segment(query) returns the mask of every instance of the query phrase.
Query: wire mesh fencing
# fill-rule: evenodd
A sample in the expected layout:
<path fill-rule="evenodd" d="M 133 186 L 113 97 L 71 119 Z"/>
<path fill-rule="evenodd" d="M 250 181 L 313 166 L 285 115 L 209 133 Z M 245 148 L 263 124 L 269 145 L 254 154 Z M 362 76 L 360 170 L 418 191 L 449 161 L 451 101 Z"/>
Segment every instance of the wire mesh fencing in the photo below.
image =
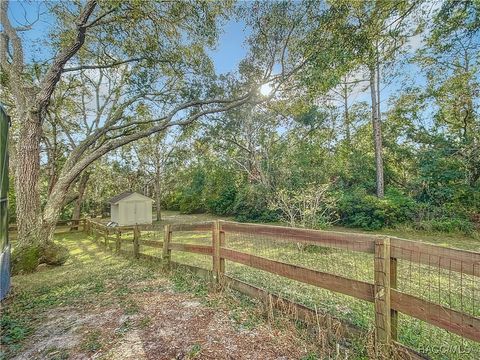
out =
<path fill-rule="evenodd" d="M 192 266 L 211 271 L 213 269 L 212 252 L 212 234 L 213 222 L 207 222 L 203 223 L 171 225 L 171 237 L 169 247 L 172 251 L 173 249 L 170 260 L 176 263 Z"/>
<path fill-rule="evenodd" d="M 399 343 L 436 359 L 480 359 L 480 307 L 478 301 L 480 289 L 480 253 L 441 247 L 424 243 L 380 236 L 289 228 L 285 227 L 217 221 L 197 224 L 174 224 L 163 227 L 140 227 L 122 230 L 120 234 L 122 250 L 139 257 L 139 253 L 162 258 L 167 263 L 181 264 L 209 271 L 217 281 L 240 281 L 240 288 L 263 292 L 282 299 L 331 315 L 365 330 L 374 329 L 377 343 Z"/>
<path fill-rule="evenodd" d="M 480 282 L 480 272 L 479 253 L 445 248 L 398 239 L 392 238 L 391 252 L 396 265 L 396 281 L 392 296 L 393 306 L 399 309 L 397 332 L 399 342 L 413 348 L 434 358 L 465 359 L 480 359 L 480 309 L 479 304 Z"/>

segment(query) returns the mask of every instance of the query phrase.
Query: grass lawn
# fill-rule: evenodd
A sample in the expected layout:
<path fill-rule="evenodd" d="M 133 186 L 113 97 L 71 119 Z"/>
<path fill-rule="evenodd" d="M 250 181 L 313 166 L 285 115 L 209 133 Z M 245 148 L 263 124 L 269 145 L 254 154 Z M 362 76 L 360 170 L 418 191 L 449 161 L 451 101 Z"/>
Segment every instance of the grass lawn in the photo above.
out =
<path fill-rule="evenodd" d="M 357 358 L 363 356 L 362 351 L 350 344 L 330 342 L 319 345 L 310 332 L 279 316 L 268 318 L 259 303 L 228 289 L 223 293 L 212 291 L 207 283 L 183 271 L 163 272 L 160 261 L 131 260 L 116 255 L 94 242 L 82 232 L 56 234 L 56 240 L 67 246 L 71 255 L 67 263 L 60 267 L 43 267 L 36 273 L 12 277 L 13 291 L 2 304 L 1 321 L 1 359 L 66 359 L 70 358 L 129 359 L 226 359 L 229 353 L 240 359 L 254 358 L 275 359 L 285 357 L 297 359 L 316 359 L 338 353 L 344 358 L 355 353 Z"/>
<path fill-rule="evenodd" d="M 263 321 L 252 302 L 239 296 L 211 296 L 203 281 L 194 281 L 179 274 L 163 274 L 159 264 L 143 261 L 131 261 L 104 251 L 81 233 L 64 234 L 58 234 L 57 238 L 68 246 L 72 256 L 66 265 L 58 268 L 46 268 L 34 274 L 13 277 L 14 292 L 2 311 L 3 351 L 9 354 L 15 354 L 25 350 L 31 340 L 57 309 L 66 309 L 71 312 L 85 307 L 105 311 L 111 310 L 128 317 L 128 312 L 138 313 L 138 298 L 184 290 L 199 298 L 202 305 L 227 308 L 228 317 L 241 318 L 241 326 L 250 327 L 250 323 L 258 324 Z M 373 282 L 373 257 L 367 254 L 310 246 L 300 250 L 296 245 L 274 241 L 272 238 L 226 233 L 226 247 L 268 258 L 366 281 Z M 227 261 L 225 273 L 290 299 L 336 316 L 369 331 L 373 322 L 373 304 L 290 280 L 265 272 Z M 420 265 L 401 260 L 398 265 L 400 290 L 480 317 L 478 298 L 480 292 L 479 279 L 424 265 Z M 404 344 L 428 354 L 434 359 L 480 359 L 480 344 L 468 341 L 422 322 L 400 314 L 399 319 L 399 340 Z M 142 322 L 150 322 L 152 317 L 145 308 L 144 320 L 136 318 L 125 326 L 122 321 L 114 326 L 113 334 L 102 330 L 97 333 L 83 332 L 72 348 L 65 351 L 66 355 L 74 353 L 98 354 L 109 357 L 114 348 L 106 343 L 121 343 L 123 338 L 116 335 L 124 327 L 142 330 Z M 463 235 L 434 234 L 417 231 L 396 229 L 378 233 L 478 251 L 478 239 Z M 172 261 L 210 269 L 213 261 L 208 256 L 172 251 Z M 172 242 L 202 244 L 211 244 L 211 234 L 207 232 L 175 232 Z M 183 223 L 213 220 L 209 215 L 180 215 L 174 212 L 164 212 L 163 223 Z M 343 344 L 339 348 L 357 358 L 362 358 L 367 353 L 363 345 Z M 318 350 L 303 344 L 301 335 L 299 345 L 305 350 L 298 358 L 316 358 L 314 353 L 330 353 L 329 347 Z M 142 232 L 142 238 L 163 240 L 163 231 Z M 140 252 L 160 257 L 161 249 L 141 246 Z M 52 359 L 63 351 L 55 341 L 51 347 Z M 95 315 L 78 313 L 78 318 L 89 317 L 95 319 Z M 131 250 L 131 244 L 121 244 L 124 250 Z M 354 231 L 351 229 L 335 228 L 336 231 Z M 189 346 L 196 348 L 193 339 Z"/>
<path fill-rule="evenodd" d="M 226 233 L 226 247 L 266 258 L 373 283 L 373 256 L 368 254 L 310 246 L 300 251 L 296 244 L 280 242 L 265 236 Z M 374 317 L 373 304 L 344 295 L 321 289 L 284 278 L 270 273 L 227 261 L 226 266 L 226 274 L 265 289 L 299 303 L 319 309 L 367 330 L 371 330 Z M 480 280 L 472 276 L 464 275 L 434 266 L 422 265 L 405 260 L 398 260 L 398 289 L 406 293 L 479 317 L 480 313 L 479 299 L 480 289 Z M 465 339 L 405 315 L 399 314 L 399 341 L 436 359 L 451 359 L 480 358 L 480 344 Z M 374 233 L 399 237 L 476 251 L 480 250 L 478 238 L 457 234 L 429 233 L 407 229 L 394 229 Z M 207 256 L 173 251 L 171 260 L 208 269 L 212 269 L 212 259 Z M 211 244 L 211 234 L 206 232 L 175 232 L 172 239 L 173 242 L 201 244 Z M 160 249 L 145 247 L 140 252 L 158 256 Z M 156 233 L 144 233 L 144 236 L 161 239 L 164 234 Z M 336 227 L 336 231 L 352 232 L 354 230 Z"/>

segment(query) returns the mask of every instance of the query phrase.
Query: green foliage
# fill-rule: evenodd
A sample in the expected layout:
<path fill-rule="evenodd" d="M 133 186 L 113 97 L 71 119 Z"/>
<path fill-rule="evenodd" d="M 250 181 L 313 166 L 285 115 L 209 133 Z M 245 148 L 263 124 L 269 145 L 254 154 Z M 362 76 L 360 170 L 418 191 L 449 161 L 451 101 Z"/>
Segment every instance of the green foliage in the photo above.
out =
<path fill-rule="evenodd" d="M 98 330 L 94 330 L 87 333 L 81 345 L 82 349 L 90 352 L 94 352 L 99 350 L 102 346 L 101 339 L 101 332 Z"/>
<path fill-rule="evenodd" d="M 206 48 L 214 45 L 219 33 L 217 17 L 228 13 L 231 5 L 209 2 L 168 4 L 133 2 L 127 21 L 120 24 L 115 21 L 124 11 L 123 6 L 116 9 L 98 29 L 92 28 L 89 40 L 77 57 L 86 64 L 104 60 L 91 57 L 104 42 L 128 57 L 144 56 L 144 60 L 124 74 L 129 80 L 115 91 L 132 93 L 174 80 L 174 91 L 162 91 L 156 102 L 173 107 L 184 101 L 238 94 L 236 76 L 256 88 L 263 83 L 277 85 L 267 64 L 277 64 L 285 77 L 292 69 L 292 76 L 267 103 L 253 101 L 241 107 L 210 116 L 179 131 L 171 130 L 128 145 L 91 165 L 92 175 L 83 207 L 84 212 L 98 215 L 106 212 L 105 200 L 122 191 L 147 189 L 148 195 L 159 194 L 163 208 L 180 211 L 187 214 L 206 212 L 252 222 L 286 221 L 298 226 L 323 228 L 336 221 L 339 212 L 342 224 L 371 230 L 401 225 L 436 231 L 460 231 L 469 233 L 473 226 L 467 219 L 477 219 L 480 211 L 480 167 L 478 149 L 480 129 L 478 114 L 479 8 L 477 2 L 445 1 L 426 16 L 417 4 L 411 0 L 402 2 L 327 2 L 324 7 L 322 2 L 258 2 L 241 4 L 235 11 L 250 29 L 246 42 L 249 46 L 247 56 L 240 62 L 238 74 L 216 76 Z M 370 104 L 353 96 L 363 85 L 362 73 L 379 63 L 379 89 L 389 86 L 394 76 L 407 85 L 387 99 L 381 98 L 382 132 L 386 196 L 382 199 L 375 197 L 376 175 Z M 309 192 L 309 184 L 330 184 L 332 192 L 331 216 L 317 216 L 315 211 L 305 210 Z M 53 100 L 50 110 L 73 115 L 61 117 L 61 128 L 67 127 L 75 137 L 84 131 L 78 127 L 77 98 Z M 145 130 L 158 114 L 146 99 L 138 99 L 119 124 L 124 125 L 135 118 L 145 124 L 138 127 Z M 44 125 L 44 135 L 59 146 L 55 161 L 58 169 L 64 167 L 69 146 L 55 121 Z M 286 220 L 281 208 L 273 206 L 274 195 L 284 191 L 291 208 L 304 208 L 303 215 Z M 415 75 L 421 75 L 425 81 L 410 83 L 401 60 L 415 62 Z M 59 3 L 54 12 L 63 26 L 71 22 L 72 12 Z M 60 89 L 72 87 L 87 92 L 94 90 L 73 78 L 71 83 L 62 78 Z M 414 52 L 404 45 L 411 34 L 424 36 L 419 49 Z M 64 43 L 73 33 L 69 26 L 53 37 L 53 45 Z M 46 194 L 50 173 L 43 165 L 42 192 Z M 71 203 L 62 209 L 61 218 L 70 218 L 72 209 Z M 12 192 L 9 205 L 14 206 L 15 198 Z M 185 114 L 199 111 L 185 108 Z M 385 26 L 395 18 L 394 27 Z M 305 59 L 301 67 L 297 59 Z"/>
<path fill-rule="evenodd" d="M 235 220 L 243 222 L 272 222 L 280 220 L 277 212 L 270 209 L 269 208 L 266 196 L 266 189 L 260 186 L 251 185 L 245 187 L 240 190 L 235 201 L 233 211 L 235 215 Z"/>
<path fill-rule="evenodd" d="M 44 263 L 50 265 L 63 265 L 67 260 L 69 256 L 68 250 L 65 246 L 52 242 L 40 245 L 23 245 L 15 247 L 12 256 L 12 271 L 14 274 L 23 273 L 29 273 L 35 271 L 39 264 Z"/>
<path fill-rule="evenodd" d="M 210 166 L 210 170 L 207 175 L 207 179 L 204 194 L 207 211 L 217 215 L 230 215 L 233 213 L 233 209 L 237 193 L 236 182 L 236 174 L 227 167 L 215 166 L 217 167 Z"/>
<path fill-rule="evenodd" d="M 171 278 L 175 290 L 179 292 L 191 292 L 200 297 L 205 297 L 208 293 L 208 288 L 207 284 L 200 279 L 200 278 L 189 272 L 181 271 L 183 270 L 173 271 Z"/>
<path fill-rule="evenodd" d="M 210 213 L 220 215 L 231 215 L 233 212 L 233 207 L 235 203 L 235 200 L 237 192 L 236 188 L 231 185 L 224 188 L 220 188 L 219 193 L 215 197 L 207 199 L 207 208 Z"/>
<path fill-rule="evenodd" d="M 329 184 L 309 184 L 297 191 L 289 191 L 282 189 L 272 195 L 271 208 L 280 212 L 281 216 L 281 220 L 293 227 L 300 227 L 316 229 L 323 229 L 328 227 L 338 220 L 336 209 L 337 197 L 331 191 Z"/>
<path fill-rule="evenodd" d="M 345 226 L 358 227 L 368 230 L 377 230 L 385 227 L 389 227 L 409 221 L 413 221 L 416 211 L 416 205 L 414 201 L 397 191 L 391 191 L 387 193 L 384 199 L 380 199 L 361 190 L 357 190 L 353 192 L 345 194 L 340 201 L 339 206 L 341 221 Z"/>
<path fill-rule="evenodd" d="M 193 170 L 191 176 L 191 180 L 183 190 L 178 201 L 179 205 L 179 209 L 181 213 L 189 214 L 202 212 L 205 210 L 205 206 L 203 198 L 203 192 L 205 188 L 205 184 L 206 180 L 205 170 L 201 168 L 197 168 Z"/>
<path fill-rule="evenodd" d="M 421 152 L 419 158 L 419 174 L 420 190 L 417 197 L 420 201 L 428 203 L 438 207 L 454 207 L 457 214 L 467 214 L 473 211 L 479 212 L 480 186 L 469 182 L 468 175 L 465 171 L 465 162 L 458 155 L 460 148 L 454 146 L 454 142 L 444 138 L 436 138 L 434 147 Z"/>
<path fill-rule="evenodd" d="M 0 318 L 0 342 L 3 346 L 14 347 L 20 342 L 29 334 L 30 330 L 26 322 L 20 319 L 13 317 L 6 311 L 2 311 L 2 314 Z M 2 354 L 0 351 L 0 359 Z"/>
<path fill-rule="evenodd" d="M 200 344 L 194 344 L 190 349 L 187 354 L 187 359 L 193 359 L 198 358 L 201 354 L 202 349 Z"/>
<path fill-rule="evenodd" d="M 19 246 L 14 249 L 12 256 L 12 273 L 14 274 L 22 272 L 27 273 L 35 271 L 39 264 L 40 254 L 40 250 L 38 246 L 25 246 L 19 247 Z"/>
<path fill-rule="evenodd" d="M 315 353 L 310 353 L 306 355 L 301 358 L 300 360 L 318 360 L 319 358 L 317 354 Z"/>
<path fill-rule="evenodd" d="M 235 174 L 219 166 L 213 166 L 199 167 L 199 166 L 187 172 L 186 176 L 190 180 L 167 200 L 167 208 L 174 210 L 177 208 L 181 213 L 187 214 L 198 213 L 206 211 L 219 215 L 230 215 L 232 212 L 237 192 L 235 182 Z"/>
<path fill-rule="evenodd" d="M 430 231 L 428 232 L 436 231 L 446 233 L 463 233 L 469 235 L 473 234 L 475 230 L 475 226 L 471 222 L 466 219 L 456 218 L 440 218 L 438 219 L 426 220 L 415 223 L 414 227 L 419 230 Z"/>

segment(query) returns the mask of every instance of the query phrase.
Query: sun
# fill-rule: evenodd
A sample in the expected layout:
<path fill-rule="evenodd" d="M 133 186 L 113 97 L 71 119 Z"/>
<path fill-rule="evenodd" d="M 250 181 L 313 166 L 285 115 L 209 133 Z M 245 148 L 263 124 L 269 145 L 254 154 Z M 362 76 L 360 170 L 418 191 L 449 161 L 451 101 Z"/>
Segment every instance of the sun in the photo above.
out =
<path fill-rule="evenodd" d="M 263 96 L 267 96 L 271 95 L 273 89 L 271 85 L 267 83 L 263 84 L 262 84 L 260 88 L 260 92 Z"/>

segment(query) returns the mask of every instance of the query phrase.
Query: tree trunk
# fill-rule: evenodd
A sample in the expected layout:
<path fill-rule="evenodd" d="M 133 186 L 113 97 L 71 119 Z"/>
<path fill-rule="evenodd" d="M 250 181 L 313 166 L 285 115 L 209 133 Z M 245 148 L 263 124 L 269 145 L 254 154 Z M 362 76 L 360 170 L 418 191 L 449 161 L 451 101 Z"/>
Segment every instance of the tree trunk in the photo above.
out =
<path fill-rule="evenodd" d="M 68 249 L 53 243 L 53 234 L 58 216 L 49 222 L 43 217 L 40 202 L 39 184 L 40 164 L 40 141 L 42 133 L 40 113 L 30 111 L 18 121 L 21 125 L 19 133 L 15 167 L 15 180 L 16 202 L 18 234 L 18 243 L 12 255 L 12 272 L 14 273 L 34 271 L 40 263 L 59 265 L 64 263 L 68 257 Z"/>
<path fill-rule="evenodd" d="M 60 214 L 68 194 L 70 183 L 66 181 L 60 176 L 46 202 L 43 212 L 43 220 L 42 235 L 43 241 L 48 242 L 52 242 L 56 224 L 60 218 Z"/>
<path fill-rule="evenodd" d="M 370 72 L 370 83 L 371 97 L 372 105 L 371 103 L 372 114 L 373 136 L 375 152 L 376 181 L 376 191 L 377 197 L 382 198 L 384 197 L 384 174 L 383 165 L 382 142 L 381 125 L 379 111 L 377 88 L 377 77 L 375 65 L 369 68 Z"/>
<path fill-rule="evenodd" d="M 47 166 L 49 174 L 49 180 L 48 178 L 49 183 L 48 190 L 47 194 L 49 195 L 53 189 L 58 177 L 57 170 L 57 158 L 58 154 L 57 133 L 56 124 L 52 123 L 52 131 L 53 143 L 50 151 L 47 151 L 48 157 L 48 166 Z"/>
<path fill-rule="evenodd" d="M 72 217 L 72 223 L 71 230 L 78 230 L 79 222 L 81 215 L 81 206 L 83 202 L 83 199 L 87 185 L 87 184 L 90 174 L 89 172 L 85 172 L 81 177 L 78 186 L 78 197 L 76 198 L 73 212 Z"/>
<path fill-rule="evenodd" d="M 349 113 L 348 102 L 348 85 L 346 80 L 345 78 L 345 83 L 343 96 L 344 104 L 344 119 L 345 133 L 347 144 L 349 145 L 351 144 L 350 123 Z"/>
<path fill-rule="evenodd" d="M 155 195 L 156 209 L 156 213 L 157 221 L 161 221 L 162 220 L 161 213 L 161 197 L 162 199 L 160 180 L 158 179 L 156 179 L 154 187 L 155 187 Z"/>
<path fill-rule="evenodd" d="M 17 214 L 18 238 L 18 246 L 24 246 L 30 244 L 40 244 L 43 240 L 41 237 L 42 219 L 39 188 L 38 189 L 40 169 L 40 142 L 42 131 L 40 118 L 40 114 L 28 113 L 25 118 L 19 120 L 21 127 L 19 133 L 16 158 L 15 169 L 16 210 Z"/>

